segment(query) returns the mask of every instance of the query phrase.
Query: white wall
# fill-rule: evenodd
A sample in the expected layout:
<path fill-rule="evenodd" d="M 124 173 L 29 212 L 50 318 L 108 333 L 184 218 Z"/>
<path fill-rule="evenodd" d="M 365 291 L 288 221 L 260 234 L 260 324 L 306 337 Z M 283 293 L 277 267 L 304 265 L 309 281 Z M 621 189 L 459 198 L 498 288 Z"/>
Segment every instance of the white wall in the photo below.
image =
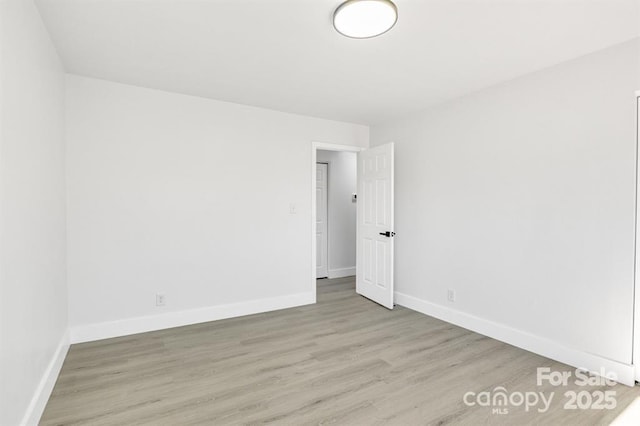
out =
<path fill-rule="evenodd" d="M 405 119 L 372 128 L 372 146 L 392 140 L 396 142 L 396 289 L 405 300 L 448 318 L 464 318 L 471 328 L 483 322 L 488 328 L 508 327 L 512 333 L 546 342 L 555 349 L 587 353 L 626 364 L 630 363 L 633 305 L 635 135 L 634 90 L 640 88 L 639 46 L 636 40 L 493 87 Z M 457 300 L 453 303 L 447 301 L 447 288 L 457 291 Z"/>
<path fill-rule="evenodd" d="M 67 82 L 67 136 L 70 318 L 73 340 L 78 341 L 313 302 L 315 296 L 309 278 L 311 263 L 311 193 L 309 185 L 312 141 L 368 146 L 368 127 L 318 119 L 68 75 Z M 166 294 L 166 307 L 155 307 L 155 293 Z M 297 213 L 290 215 L 290 204 L 295 204 Z"/>
<path fill-rule="evenodd" d="M 64 74 L 56 53 L 34 5 L 30 0 L 1 0 L 0 6 L 0 276 L 0 425 L 15 425 L 21 422 L 35 423 L 39 418 L 66 350 L 67 302 L 65 251 L 65 205 L 63 119 Z"/>
<path fill-rule="evenodd" d="M 356 192 L 357 184 L 357 153 L 351 152 L 329 151 L 317 150 L 317 162 L 328 163 L 328 254 L 329 278 L 355 275 L 356 255 L 356 203 L 352 201 L 352 194 Z"/>

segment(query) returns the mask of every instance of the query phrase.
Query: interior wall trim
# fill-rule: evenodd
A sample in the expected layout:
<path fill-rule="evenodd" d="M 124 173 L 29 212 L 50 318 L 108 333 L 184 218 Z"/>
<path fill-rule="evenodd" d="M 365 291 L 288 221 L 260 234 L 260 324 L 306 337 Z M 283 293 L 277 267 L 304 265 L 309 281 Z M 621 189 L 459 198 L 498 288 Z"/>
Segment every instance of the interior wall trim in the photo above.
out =
<path fill-rule="evenodd" d="M 574 367 L 597 373 L 603 371 L 615 374 L 618 382 L 630 386 L 635 386 L 635 365 L 627 364 L 576 349 L 567 347 L 558 342 L 531 334 L 514 328 L 424 300 L 399 292 L 395 292 L 395 303 L 402 306 L 461 327 L 554 360 L 567 364 Z"/>
<path fill-rule="evenodd" d="M 80 343 L 153 331 L 230 318 L 267 312 L 315 303 L 316 299 L 315 292 L 302 293 L 271 298 L 267 298 L 237 303 L 213 306 L 202 308 L 170 312 L 153 315 L 75 326 L 71 327 L 70 339 L 71 343 Z"/>

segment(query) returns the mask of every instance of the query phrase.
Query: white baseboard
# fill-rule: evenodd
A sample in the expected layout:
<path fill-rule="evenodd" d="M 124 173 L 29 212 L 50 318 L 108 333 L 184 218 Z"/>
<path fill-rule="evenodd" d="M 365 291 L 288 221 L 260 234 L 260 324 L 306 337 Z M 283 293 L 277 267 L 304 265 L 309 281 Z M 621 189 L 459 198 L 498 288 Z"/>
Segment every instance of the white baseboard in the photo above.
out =
<path fill-rule="evenodd" d="M 346 277 L 351 276 L 355 276 L 356 274 L 356 268 L 354 265 L 354 267 L 331 269 L 328 270 L 328 277 L 329 279 Z"/>
<path fill-rule="evenodd" d="M 67 329 L 63 336 L 38 385 L 21 423 L 24 426 L 34 426 L 38 424 L 54 387 L 70 345 L 69 333 Z"/>
<path fill-rule="evenodd" d="M 315 303 L 316 299 L 315 292 L 302 293 L 272 298 L 261 299 L 244 302 L 180 311 L 163 313 L 154 315 L 77 326 L 71 327 L 71 343 L 79 343 L 129 335 L 146 332 L 230 318 L 278 310 Z"/>
<path fill-rule="evenodd" d="M 635 370 L 634 366 L 605 358 L 586 352 L 564 346 L 557 342 L 544 338 L 469 314 L 423 300 L 395 291 L 395 303 L 405 307 L 481 334 L 571 366 L 598 373 L 602 369 L 608 373 L 616 374 L 618 382 L 630 386 L 635 386 Z"/>

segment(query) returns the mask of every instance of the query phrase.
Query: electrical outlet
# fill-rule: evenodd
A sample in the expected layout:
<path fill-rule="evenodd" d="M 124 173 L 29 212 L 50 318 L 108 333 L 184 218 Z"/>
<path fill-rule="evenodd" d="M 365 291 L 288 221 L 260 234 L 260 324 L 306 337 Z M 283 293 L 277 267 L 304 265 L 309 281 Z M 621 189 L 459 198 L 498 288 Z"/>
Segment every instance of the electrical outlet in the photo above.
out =
<path fill-rule="evenodd" d="M 448 289 L 447 293 L 447 297 L 449 302 L 455 302 L 456 298 L 456 294 L 454 290 L 450 289 Z"/>
<path fill-rule="evenodd" d="M 156 306 L 165 306 L 166 302 L 166 299 L 165 294 L 161 293 L 157 293 L 159 294 L 156 294 Z"/>

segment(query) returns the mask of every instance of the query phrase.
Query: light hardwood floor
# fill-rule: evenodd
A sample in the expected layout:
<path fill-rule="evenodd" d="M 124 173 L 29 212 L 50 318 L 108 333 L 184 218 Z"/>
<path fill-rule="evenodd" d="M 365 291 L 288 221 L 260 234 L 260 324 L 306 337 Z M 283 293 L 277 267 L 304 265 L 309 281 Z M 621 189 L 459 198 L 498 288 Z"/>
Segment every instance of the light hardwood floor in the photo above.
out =
<path fill-rule="evenodd" d="M 575 371 L 567 366 L 401 307 L 390 311 L 355 294 L 353 278 L 318 281 L 318 304 L 309 306 L 76 345 L 71 348 L 41 421 L 42 425 L 77 424 L 103 425 L 138 424 L 162 425 L 211 424 L 432 424 L 608 424 L 640 394 L 639 388 L 630 388 L 622 385 L 578 387 L 571 381 L 568 387 L 536 386 L 536 367 L 548 367 L 556 371 Z M 466 392 L 491 391 L 500 385 L 508 392 L 543 392 L 546 398 L 554 392 L 551 408 L 545 413 L 510 405 L 508 414 L 492 414 L 492 407 L 466 406 L 462 400 Z M 614 391 L 618 406 L 612 410 L 564 410 L 565 392 L 572 391 Z"/>

